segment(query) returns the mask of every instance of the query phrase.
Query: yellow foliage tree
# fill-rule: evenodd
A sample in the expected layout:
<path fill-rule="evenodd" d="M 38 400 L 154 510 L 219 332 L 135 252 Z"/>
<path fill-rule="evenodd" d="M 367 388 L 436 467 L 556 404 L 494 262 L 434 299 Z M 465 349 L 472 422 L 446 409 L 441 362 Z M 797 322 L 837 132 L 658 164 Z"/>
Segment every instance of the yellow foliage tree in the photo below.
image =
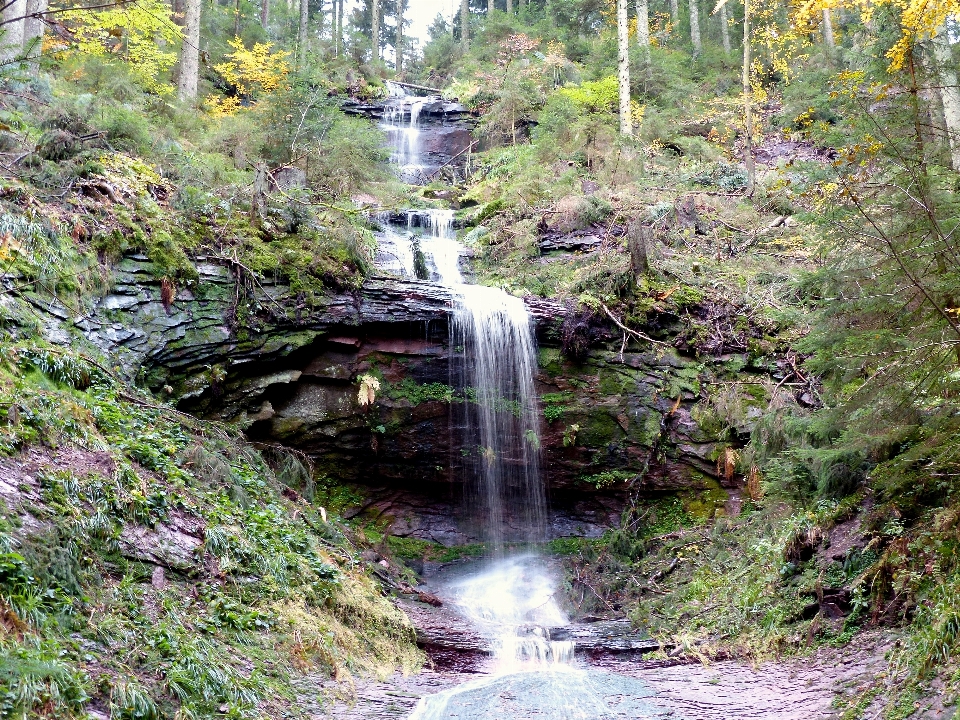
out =
<path fill-rule="evenodd" d="M 177 54 L 174 50 L 182 41 L 182 30 L 170 20 L 170 6 L 162 0 L 139 0 L 135 3 L 125 3 L 98 10 L 81 9 L 64 12 L 59 16 L 72 31 L 72 42 L 68 51 L 82 55 L 111 56 L 121 59 L 129 66 L 132 76 L 147 90 L 163 95 L 172 94 L 173 88 L 164 78 L 165 73 L 176 63 Z"/>
<path fill-rule="evenodd" d="M 843 8 L 860 13 L 864 23 L 870 22 L 875 12 L 880 8 L 889 7 L 900 10 L 900 36 L 895 44 L 888 50 L 886 55 L 890 62 L 889 71 L 896 72 L 904 66 L 914 46 L 917 42 L 936 35 L 945 24 L 949 17 L 960 15 L 960 0 L 801 0 L 794 8 L 793 17 L 795 24 L 800 27 L 809 27 L 817 25 L 823 16 L 824 9 Z"/>
<path fill-rule="evenodd" d="M 271 52 L 272 43 L 257 43 L 250 49 L 245 48 L 241 39 L 236 37 L 228 43 L 235 51 L 227 56 L 227 62 L 217 64 L 215 68 L 228 82 L 235 86 L 241 95 L 255 98 L 278 89 L 284 82 L 291 68 L 286 59 L 291 53 L 284 51 Z"/>

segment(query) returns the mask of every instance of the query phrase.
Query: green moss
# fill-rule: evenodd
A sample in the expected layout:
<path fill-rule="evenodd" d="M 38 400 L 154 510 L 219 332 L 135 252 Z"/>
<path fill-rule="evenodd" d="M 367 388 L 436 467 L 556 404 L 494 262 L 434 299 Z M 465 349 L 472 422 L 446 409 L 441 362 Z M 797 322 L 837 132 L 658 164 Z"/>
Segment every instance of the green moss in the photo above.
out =
<path fill-rule="evenodd" d="M 445 563 L 467 558 L 482 556 L 486 551 L 486 546 L 482 544 L 472 544 L 448 547 L 426 540 L 408 537 L 386 536 L 386 544 L 394 556 L 402 560 L 410 560 L 419 559 Z"/>
<path fill-rule="evenodd" d="M 580 481 L 590 485 L 599 490 L 630 480 L 636 477 L 638 473 L 627 470 L 608 470 L 595 474 L 581 477 Z"/>
<path fill-rule="evenodd" d="M 560 375 L 563 370 L 560 350 L 555 348 L 540 348 L 538 354 L 538 364 L 548 376 L 555 377 Z"/>
<path fill-rule="evenodd" d="M 545 544 L 545 548 L 548 553 L 559 556 L 572 556 L 582 552 L 587 548 L 597 547 L 603 544 L 604 540 L 597 538 L 571 537 L 564 537 L 562 538 L 555 538 L 549 541 Z"/>
<path fill-rule="evenodd" d="M 698 523 L 715 517 L 724 514 L 724 507 L 729 498 L 728 494 L 714 478 L 698 473 L 692 473 L 692 479 L 706 486 L 705 490 L 689 491 L 681 494 L 684 511 Z"/>
<path fill-rule="evenodd" d="M 381 393 L 393 400 L 407 400 L 416 405 L 431 401 L 436 401 L 448 403 L 453 402 L 456 395 L 455 388 L 442 383 L 429 383 L 419 384 L 409 378 L 404 378 L 400 383 L 384 383 Z"/>
<path fill-rule="evenodd" d="M 623 430 L 607 409 L 597 408 L 590 411 L 578 421 L 580 428 L 577 434 L 577 440 L 578 444 L 591 447 L 603 447 L 615 442 L 622 438 Z"/>

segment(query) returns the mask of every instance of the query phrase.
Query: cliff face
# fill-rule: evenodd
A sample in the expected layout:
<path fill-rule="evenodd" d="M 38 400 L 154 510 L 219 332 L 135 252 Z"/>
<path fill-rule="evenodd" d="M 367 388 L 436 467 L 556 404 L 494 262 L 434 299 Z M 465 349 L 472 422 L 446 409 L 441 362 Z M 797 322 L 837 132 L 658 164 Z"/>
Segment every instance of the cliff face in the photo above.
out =
<path fill-rule="evenodd" d="M 475 540 L 457 524 L 463 475 L 459 460 L 465 451 L 451 427 L 451 402 L 462 402 L 451 386 L 448 363 L 449 292 L 436 284 L 379 277 L 369 279 L 359 290 L 330 295 L 310 308 L 279 284 L 245 284 L 232 267 L 199 262 L 200 280 L 164 305 L 161 287 L 145 257 L 129 257 L 117 267 L 115 288 L 82 317 L 48 303 L 48 337 L 65 343 L 79 332 L 157 393 L 172 398 L 181 410 L 243 425 L 253 440 L 294 446 L 311 457 L 319 474 L 356 484 L 365 501 L 349 512 L 380 515 L 396 534 L 458 545 Z M 581 363 L 563 358 L 556 339 L 567 308 L 538 298 L 528 303 L 540 342 L 537 388 L 541 396 L 544 470 L 552 506 L 553 536 L 596 536 L 618 521 L 628 493 L 686 492 L 704 499 L 710 513 L 727 498 L 716 477 L 717 439 L 698 425 L 691 414 L 700 395 L 700 378 L 709 369 L 669 349 L 629 347 L 622 354 L 601 335 Z M 359 405 L 357 377 L 366 374 L 377 375 L 382 385 L 372 406 Z"/>

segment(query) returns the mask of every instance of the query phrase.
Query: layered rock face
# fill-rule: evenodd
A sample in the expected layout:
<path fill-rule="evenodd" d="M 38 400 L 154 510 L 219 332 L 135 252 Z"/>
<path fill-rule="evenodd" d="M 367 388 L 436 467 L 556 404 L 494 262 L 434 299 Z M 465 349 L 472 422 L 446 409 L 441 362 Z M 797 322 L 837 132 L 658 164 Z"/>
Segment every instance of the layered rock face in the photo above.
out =
<path fill-rule="evenodd" d="M 475 449 L 460 446 L 461 433 L 450 429 L 456 403 L 471 401 L 456 390 L 457 380 L 450 377 L 448 317 L 451 298 L 440 284 L 371 277 L 358 292 L 330 295 L 315 307 L 303 307 L 284 285 L 263 284 L 254 294 L 241 292 L 232 268 L 199 262 L 200 283 L 178 292 L 171 305 L 163 306 L 160 287 L 146 258 L 132 256 L 119 264 L 115 288 L 88 317 L 63 317 L 58 333 L 81 332 L 157 392 L 171 395 L 182 410 L 243 425 L 253 440 L 295 447 L 311 457 L 319 474 L 356 484 L 365 500 L 349 512 L 381 516 L 393 533 L 455 545 L 476 539 L 459 521 L 464 457 Z M 540 342 L 537 390 L 541 399 L 543 468 L 551 505 L 552 536 L 596 536 L 617 523 L 628 494 L 692 490 L 715 502 L 723 502 L 715 467 L 717 440 L 695 423 L 690 413 L 699 395 L 699 367 L 673 351 L 630 347 L 621 356 L 619 339 L 607 345 L 601 337 L 582 363 L 563 358 L 556 339 L 567 309 L 538 298 L 528 303 Z M 364 374 L 378 378 L 380 386 L 373 405 L 360 405 L 357 379 Z"/>

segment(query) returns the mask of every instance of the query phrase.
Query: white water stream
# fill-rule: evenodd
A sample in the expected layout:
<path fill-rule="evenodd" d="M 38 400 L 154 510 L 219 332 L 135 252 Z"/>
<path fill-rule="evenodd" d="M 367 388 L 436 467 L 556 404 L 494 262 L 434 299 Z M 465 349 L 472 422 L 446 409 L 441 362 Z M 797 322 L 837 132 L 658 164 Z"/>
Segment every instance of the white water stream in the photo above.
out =
<path fill-rule="evenodd" d="M 406 278 L 417 278 L 418 254 L 423 253 L 420 278 L 450 287 L 454 303 L 450 326 L 451 382 L 468 400 L 452 405 L 453 430 L 462 433 L 464 456 L 458 464 L 464 474 L 466 518 L 492 549 L 494 558 L 444 584 L 439 593 L 460 611 L 492 645 L 494 672 L 489 676 L 422 699 L 409 720 L 527 717 L 527 709 L 515 716 L 497 704 L 527 687 L 530 716 L 549 718 L 613 718 L 593 675 L 573 666 L 574 642 L 550 640 L 550 631 L 569 622 L 557 600 L 556 577 L 546 559 L 533 554 L 507 555 L 504 548 L 508 543 L 544 541 L 546 524 L 546 498 L 540 474 L 540 413 L 533 380 L 536 369 L 536 347 L 529 316 L 522 300 L 499 289 L 466 283 L 459 264 L 467 249 L 456 239 L 452 209 L 407 210 L 405 228 L 396 215 L 381 217 L 385 228 L 380 236 L 378 267 Z M 408 97 L 393 87 L 395 94 L 385 115 L 393 158 L 403 179 L 413 178 L 422 168 L 418 144 L 420 111 L 427 100 Z"/>

